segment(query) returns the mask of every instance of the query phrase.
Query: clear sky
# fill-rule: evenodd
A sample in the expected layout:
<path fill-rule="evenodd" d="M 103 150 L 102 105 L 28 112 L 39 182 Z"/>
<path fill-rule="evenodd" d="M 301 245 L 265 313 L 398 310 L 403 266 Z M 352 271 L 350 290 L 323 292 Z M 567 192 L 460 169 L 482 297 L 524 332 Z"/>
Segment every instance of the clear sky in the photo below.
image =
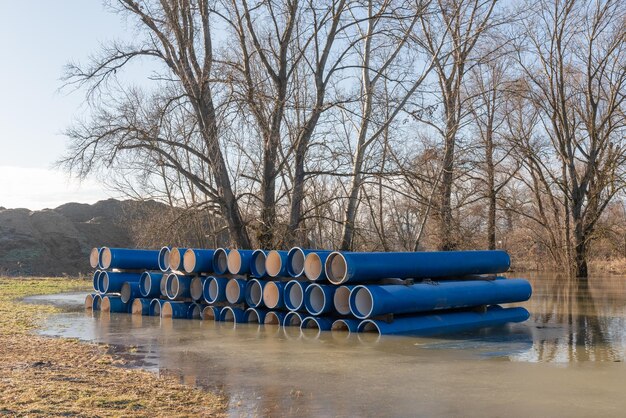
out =
<path fill-rule="evenodd" d="M 8 208 L 23 207 L 38 209 L 57 206 L 68 201 L 91 203 L 111 195 L 93 177 L 80 184 L 64 173 L 51 167 L 64 152 L 66 140 L 62 132 L 83 107 L 84 96 L 79 92 L 59 92 L 63 66 L 70 60 L 83 61 L 105 41 L 129 36 L 129 32 L 120 17 L 107 11 L 99 0 L 42 0 L 29 2 L 0 0 L 0 205 Z"/>

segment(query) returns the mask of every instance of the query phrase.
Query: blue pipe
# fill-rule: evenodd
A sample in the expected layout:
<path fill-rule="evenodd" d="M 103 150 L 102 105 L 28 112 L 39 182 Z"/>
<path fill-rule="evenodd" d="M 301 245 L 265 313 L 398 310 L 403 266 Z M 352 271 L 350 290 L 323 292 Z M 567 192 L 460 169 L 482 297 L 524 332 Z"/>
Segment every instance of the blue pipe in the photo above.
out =
<path fill-rule="evenodd" d="M 284 327 L 291 326 L 295 326 L 299 327 L 305 317 L 304 315 L 298 312 L 294 311 L 289 311 L 285 316 L 283 320 L 283 325 Z"/>
<path fill-rule="evenodd" d="M 101 271 L 100 269 L 96 269 L 93 274 L 92 278 L 93 286 L 94 291 L 99 293 L 100 291 L 99 281 L 99 277 L 101 273 Z"/>
<path fill-rule="evenodd" d="M 208 277 L 201 276 L 197 276 L 192 278 L 190 286 L 190 295 L 193 301 L 200 301 L 203 297 L 204 282 L 205 283 Z"/>
<path fill-rule="evenodd" d="M 91 268 L 95 268 L 99 267 L 100 253 L 102 249 L 103 248 L 99 248 L 95 247 L 97 248 L 92 248 L 90 252 L 89 259 Z"/>
<path fill-rule="evenodd" d="M 331 329 L 331 331 L 337 332 L 343 332 L 347 331 L 349 333 L 357 332 L 359 325 L 361 321 L 357 319 L 343 318 L 342 319 L 338 319 L 333 322 Z"/>
<path fill-rule="evenodd" d="M 263 290 L 267 282 L 262 280 L 255 279 L 251 279 L 247 281 L 245 291 L 245 300 L 248 305 L 253 308 L 257 308 L 263 306 Z"/>
<path fill-rule="evenodd" d="M 250 273 L 250 262 L 254 251 L 250 250 L 232 249 L 228 254 L 227 262 L 228 268 L 229 273 L 234 274 L 246 274 Z"/>
<path fill-rule="evenodd" d="M 169 264 L 170 270 L 182 272 L 183 271 L 183 267 L 184 255 L 187 250 L 187 248 L 172 247 L 170 250 L 169 260 Z"/>
<path fill-rule="evenodd" d="M 381 320 L 366 319 L 359 324 L 358 332 L 373 332 L 382 335 L 394 334 L 403 335 L 428 336 L 445 333 L 456 333 L 478 328 L 502 325 L 509 322 L 522 322 L 530 318 L 527 310 L 521 307 L 505 308 L 495 305 L 487 308 L 484 313 L 473 311 L 451 312 L 435 314 L 420 314 L 413 316 L 395 318 L 391 324 Z"/>
<path fill-rule="evenodd" d="M 329 255 L 325 263 L 325 271 L 328 279 L 334 284 L 342 284 L 352 282 L 361 282 L 374 281 L 389 278 L 427 278 L 456 277 L 479 274 L 493 274 L 508 271 L 510 264 L 510 256 L 503 250 L 490 250 L 488 251 L 456 251 L 422 252 L 378 252 L 364 253 L 334 252 Z"/>
<path fill-rule="evenodd" d="M 303 249 L 300 247 L 294 247 L 289 250 L 287 258 L 287 263 L 288 273 L 291 277 L 298 278 L 305 274 L 305 264 L 306 256 L 311 253 L 322 254 L 320 253 L 330 254 L 331 251 L 324 250 L 310 249 Z"/>
<path fill-rule="evenodd" d="M 287 266 L 287 259 L 288 251 L 283 251 L 273 250 L 268 253 L 266 257 L 265 268 L 266 272 L 269 276 L 273 278 L 278 277 L 288 277 Z"/>
<path fill-rule="evenodd" d="M 527 301 L 533 292 L 530 283 L 523 279 L 504 279 L 502 280 L 481 280 L 443 281 L 431 283 L 420 283 L 412 285 L 360 285 L 353 288 L 350 295 L 350 310 L 354 316 L 360 319 L 366 319 L 374 316 L 392 313 L 397 314 L 405 314 L 438 310 Z"/>
<path fill-rule="evenodd" d="M 319 315 L 334 312 L 334 294 L 336 290 L 336 286 L 328 285 L 321 285 L 313 282 L 305 291 L 304 302 L 306 310 L 312 315 Z"/>
<path fill-rule="evenodd" d="M 129 310 L 129 304 L 122 301 L 120 296 L 107 295 L 102 298 L 101 309 L 104 312 L 111 312 L 118 313 L 122 312 L 127 313 Z"/>
<path fill-rule="evenodd" d="M 267 308 L 272 309 L 279 309 L 284 307 L 284 291 L 285 283 L 276 281 L 268 281 L 263 290 L 263 302 Z"/>
<path fill-rule="evenodd" d="M 284 302 L 286 307 L 291 311 L 296 311 L 304 309 L 304 296 L 306 290 L 310 284 L 309 282 L 303 282 L 296 280 L 290 280 L 285 286 L 283 291 L 284 297 Z"/>
<path fill-rule="evenodd" d="M 284 321 L 285 313 L 280 311 L 267 311 L 265 317 L 263 324 L 264 322 L 264 325 L 276 325 L 280 326 L 282 325 Z"/>
<path fill-rule="evenodd" d="M 93 302 L 92 309 L 93 311 L 97 311 L 101 310 L 101 306 L 102 298 L 101 294 L 95 294 L 95 296 L 93 298 Z"/>
<path fill-rule="evenodd" d="M 209 320 L 213 319 L 215 321 L 219 321 L 220 313 L 222 309 L 222 307 L 214 306 L 205 306 L 202 312 L 202 319 L 205 320 Z"/>
<path fill-rule="evenodd" d="M 94 299 L 97 294 L 98 293 L 90 293 L 92 294 L 87 294 L 84 302 L 84 306 L 86 310 L 93 310 L 94 304 Z"/>
<path fill-rule="evenodd" d="M 141 275 L 139 283 L 140 285 L 139 287 L 141 295 L 145 298 L 152 298 L 157 297 L 161 294 L 160 285 L 164 274 L 154 272 L 146 271 Z"/>
<path fill-rule="evenodd" d="M 202 316 L 203 306 L 198 303 L 193 302 L 189 307 L 187 313 L 187 319 L 201 319 Z"/>
<path fill-rule="evenodd" d="M 211 249 L 187 249 L 183 257 L 183 264 L 185 272 L 190 273 L 210 273 L 214 271 L 213 264 L 213 259 L 215 250 Z"/>
<path fill-rule="evenodd" d="M 253 250 L 250 260 L 250 272 L 252 276 L 259 279 L 267 277 L 265 267 L 266 255 L 266 251 L 261 249 Z"/>
<path fill-rule="evenodd" d="M 161 299 L 155 298 L 151 300 L 150 305 L 149 315 L 152 316 L 160 316 L 161 312 L 161 308 L 165 301 Z"/>
<path fill-rule="evenodd" d="M 245 302 L 246 286 L 246 280 L 238 278 L 233 278 L 228 281 L 226 288 L 226 300 L 231 304 L 236 304 Z"/>
<path fill-rule="evenodd" d="M 225 322 L 244 323 L 246 322 L 246 316 L 243 309 L 235 307 L 227 306 L 221 310 L 220 315 L 220 321 Z"/>
<path fill-rule="evenodd" d="M 174 273 L 170 273 L 167 277 L 166 288 L 167 297 L 172 300 L 191 297 L 190 291 L 191 283 L 193 276 L 182 275 Z"/>
<path fill-rule="evenodd" d="M 341 315 L 351 315 L 350 304 L 350 294 L 355 285 L 343 285 L 336 288 L 333 299 L 333 304 L 336 311 Z"/>
<path fill-rule="evenodd" d="M 327 279 L 325 271 L 325 264 L 328 257 L 333 251 L 325 251 L 315 250 L 315 251 L 308 253 L 305 258 L 304 273 L 308 280 L 315 282 L 319 282 L 326 281 Z"/>
<path fill-rule="evenodd" d="M 227 278 L 209 276 L 204 284 L 203 291 L 203 295 L 204 299 L 207 303 L 212 304 L 226 301 L 226 287 L 228 283 L 229 279 Z"/>
<path fill-rule="evenodd" d="M 165 301 L 161 307 L 161 318 L 176 318 L 187 319 L 188 311 L 192 303 L 180 301 Z"/>
<path fill-rule="evenodd" d="M 130 311 L 134 315 L 141 315 L 145 316 L 150 315 L 150 308 L 151 300 L 146 298 L 137 298 L 133 300 Z"/>
<path fill-rule="evenodd" d="M 136 273 L 108 272 L 104 271 L 101 275 L 100 288 L 103 293 L 119 293 L 124 282 L 134 282 L 138 283 L 142 274 Z"/>
<path fill-rule="evenodd" d="M 322 317 L 312 316 L 308 316 L 302 320 L 300 327 L 301 331 L 304 331 L 308 329 L 318 329 L 318 336 L 321 331 L 327 331 L 331 330 L 333 322 L 331 319 Z"/>
<path fill-rule="evenodd" d="M 99 258 L 99 267 L 102 269 L 129 269 L 152 270 L 159 270 L 158 260 L 159 256 L 159 250 L 131 249 L 102 247 Z"/>
<path fill-rule="evenodd" d="M 123 303 L 130 303 L 132 299 L 134 299 L 141 296 L 139 287 L 139 282 L 124 282 L 120 291 L 120 296 Z"/>
<path fill-rule="evenodd" d="M 105 283 L 105 277 L 107 276 L 107 272 L 101 270 L 97 280 L 97 284 L 99 291 L 100 294 L 104 294 L 105 293 L 104 290 L 105 286 L 104 281 Z"/>
<path fill-rule="evenodd" d="M 217 275 L 222 275 L 227 274 L 228 270 L 228 256 L 229 250 L 225 248 L 217 248 L 214 252 L 212 263 L 213 268 L 213 272 Z"/>
<path fill-rule="evenodd" d="M 158 262 L 160 271 L 165 272 L 166 272 L 170 269 L 169 260 L 170 252 L 171 248 L 169 246 L 165 246 L 160 249 L 159 253 Z"/>
<path fill-rule="evenodd" d="M 263 324 L 267 313 L 267 310 L 250 307 L 244 311 L 244 322 L 249 323 L 254 323 Z"/>

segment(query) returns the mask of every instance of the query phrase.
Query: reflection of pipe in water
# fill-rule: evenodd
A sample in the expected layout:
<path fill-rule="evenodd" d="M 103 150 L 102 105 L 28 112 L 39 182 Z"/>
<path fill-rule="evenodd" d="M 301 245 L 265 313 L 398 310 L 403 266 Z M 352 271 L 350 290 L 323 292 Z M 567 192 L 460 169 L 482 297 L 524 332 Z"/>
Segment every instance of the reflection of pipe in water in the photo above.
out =
<path fill-rule="evenodd" d="M 241 323 L 246 323 L 246 316 L 243 309 L 235 307 L 226 306 L 221 310 L 220 315 L 220 322 L 234 322 L 234 324 Z"/>
<path fill-rule="evenodd" d="M 351 333 L 357 332 L 360 320 L 355 319 L 346 318 L 340 319 L 334 321 L 331 327 L 331 331 L 333 335 L 338 334 L 336 335 L 342 334 L 347 336 Z"/>
<path fill-rule="evenodd" d="M 151 300 L 146 298 L 137 298 L 132 301 L 131 307 L 131 314 L 136 315 L 150 315 L 150 308 Z"/>
<path fill-rule="evenodd" d="M 303 336 L 308 338 L 312 337 L 316 339 L 320 337 L 322 331 L 328 331 L 332 328 L 333 321 L 327 318 L 310 316 L 303 319 L 300 328 Z M 315 331 L 313 335 L 311 332 L 311 330 Z"/>
<path fill-rule="evenodd" d="M 283 293 L 284 295 L 284 303 L 288 310 L 295 311 L 304 310 L 304 297 L 306 289 L 309 287 L 310 283 L 308 282 L 303 282 L 296 280 L 290 280 L 284 287 Z"/>
<path fill-rule="evenodd" d="M 299 328 L 302 322 L 305 317 L 304 315 L 300 313 L 295 311 L 292 311 L 287 313 L 284 317 L 283 322 L 283 327 L 287 327 L 291 326 Z"/>
<path fill-rule="evenodd" d="M 244 311 L 244 316 L 245 322 L 250 323 L 263 324 L 267 313 L 267 311 L 262 309 L 250 307 Z"/>
<path fill-rule="evenodd" d="M 284 312 L 276 311 L 269 311 L 268 313 L 267 311 L 264 321 L 264 325 L 269 326 L 267 325 L 280 327 L 282 324 L 284 320 L 285 313 Z"/>
<path fill-rule="evenodd" d="M 361 252 L 357 253 L 343 252 L 334 252 L 329 255 L 324 266 L 326 275 L 331 283 L 339 285 L 350 282 L 363 282 L 380 280 L 391 277 L 396 278 L 425 278 L 456 277 L 480 274 L 493 274 L 505 272 L 510 268 L 510 256 L 503 250 L 483 250 L 481 251 L 444 251 L 422 252 Z"/>
<path fill-rule="evenodd" d="M 98 294 L 94 293 L 91 293 L 93 294 L 87 294 L 87 295 L 84 302 L 84 306 L 85 310 L 93 310 L 94 306 L 94 297 Z"/>
<path fill-rule="evenodd" d="M 528 319 L 529 315 L 528 311 L 522 307 L 510 308 L 505 308 L 495 305 L 487 308 L 484 312 L 470 311 L 452 312 L 433 314 L 428 313 L 419 315 L 403 317 L 397 317 L 391 322 L 367 319 L 359 323 L 358 332 L 371 333 L 379 336 L 392 334 L 401 335 L 427 336 L 448 333 L 456 333 L 478 328 L 502 325 L 511 322 L 522 322 Z"/>

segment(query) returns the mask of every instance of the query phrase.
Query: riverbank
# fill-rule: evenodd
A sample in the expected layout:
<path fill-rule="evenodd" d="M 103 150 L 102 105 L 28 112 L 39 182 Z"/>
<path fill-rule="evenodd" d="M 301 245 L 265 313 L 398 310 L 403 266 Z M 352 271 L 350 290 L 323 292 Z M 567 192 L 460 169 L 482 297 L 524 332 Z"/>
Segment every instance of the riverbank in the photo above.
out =
<path fill-rule="evenodd" d="M 125 360 L 109 353 L 108 346 L 80 342 L 72 339 L 38 337 L 33 332 L 46 317 L 60 311 L 57 307 L 20 303 L 21 299 L 29 295 L 48 294 L 72 291 L 89 291 L 89 283 L 84 280 L 51 278 L 12 278 L 0 277 L 0 391 L 0 414 L 38 416 L 63 415 L 92 416 L 113 416 L 130 415 L 138 417 L 145 416 L 222 416 L 225 406 L 225 400 L 216 395 L 182 385 L 172 377 L 157 376 L 147 371 L 123 368 Z"/>

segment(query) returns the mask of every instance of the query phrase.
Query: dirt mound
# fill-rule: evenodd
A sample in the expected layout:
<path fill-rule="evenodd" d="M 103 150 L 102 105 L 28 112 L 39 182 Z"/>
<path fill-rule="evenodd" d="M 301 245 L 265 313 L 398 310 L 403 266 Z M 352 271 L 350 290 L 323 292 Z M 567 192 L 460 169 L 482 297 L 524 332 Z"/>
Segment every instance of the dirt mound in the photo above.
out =
<path fill-rule="evenodd" d="M 89 272 L 88 254 L 92 247 L 100 245 L 115 247 L 135 247 L 131 225 L 134 219 L 140 219 L 166 205 L 151 201 L 121 201 L 110 199 L 92 204 L 67 203 L 57 208 L 38 211 L 31 211 L 27 209 L 10 209 L 0 208 L 0 273 L 10 274 L 55 276 L 62 275 L 73 275 Z"/>

